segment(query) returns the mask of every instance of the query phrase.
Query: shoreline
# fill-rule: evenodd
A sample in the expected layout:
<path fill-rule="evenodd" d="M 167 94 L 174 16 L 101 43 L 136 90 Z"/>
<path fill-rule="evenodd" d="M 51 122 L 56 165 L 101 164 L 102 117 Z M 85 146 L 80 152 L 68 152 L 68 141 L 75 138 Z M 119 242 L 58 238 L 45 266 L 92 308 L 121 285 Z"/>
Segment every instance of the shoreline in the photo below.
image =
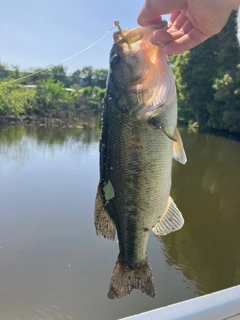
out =
<path fill-rule="evenodd" d="M 28 115 L 23 115 L 18 117 L 12 116 L 0 116 L 0 128 L 12 125 L 42 126 L 49 127 L 61 127 L 65 126 L 78 127 L 80 122 L 81 125 L 89 125 L 93 118 L 100 117 L 101 112 L 82 111 L 84 112 L 78 112 L 70 114 L 68 113 L 59 116 L 57 115 L 52 116 Z"/>

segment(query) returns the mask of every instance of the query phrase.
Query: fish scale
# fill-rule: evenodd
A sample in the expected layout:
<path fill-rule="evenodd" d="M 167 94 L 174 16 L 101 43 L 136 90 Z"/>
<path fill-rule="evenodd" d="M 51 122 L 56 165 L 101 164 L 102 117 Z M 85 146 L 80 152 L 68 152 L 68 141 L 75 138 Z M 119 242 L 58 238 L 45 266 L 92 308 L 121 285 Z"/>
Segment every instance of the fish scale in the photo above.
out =
<path fill-rule="evenodd" d="M 119 257 L 123 261 L 130 261 L 129 265 L 138 263 L 146 259 L 146 250 L 148 235 L 144 229 L 148 229 L 147 232 L 157 223 L 159 213 L 164 211 L 170 188 L 171 180 L 171 162 L 164 160 L 172 157 L 172 141 L 165 136 L 161 130 L 156 130 L 139 121 L 138 119 L 118 111 L 115 106 L 108 107 L 109 111 L 107 115 L 111 122 L 106 143 L 109 149 L 110 168 L 106 168 L 108 177 L 112 184 L 116 196 L 110 200 L 109 208 L 117 225 L 119 244 L 121 249 Z M 135 232 L 134 228 L 135 224 L 142 226 Z M 167 181 L 162 187 L 162 191 L 160 181 Z M 164 149 L 165 157 L 161 156 Z M 134 251 L 134 255 L 128 253 Z"/>

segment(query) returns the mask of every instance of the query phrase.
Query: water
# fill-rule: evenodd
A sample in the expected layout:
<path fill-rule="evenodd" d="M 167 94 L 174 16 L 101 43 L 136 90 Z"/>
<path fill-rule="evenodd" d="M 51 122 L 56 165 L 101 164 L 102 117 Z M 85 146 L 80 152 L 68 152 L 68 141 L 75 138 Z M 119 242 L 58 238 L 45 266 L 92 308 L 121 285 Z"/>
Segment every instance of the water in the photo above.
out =
<path fill-rule="evenodd" d="M 108 300 L 107 295 L 110 278 L 118 252 L 118 243 L 96 236 L 93 221 L 93 211 L 98 175 L 98 146 L 99 128 L 92 123 L 86 127 L 58 129 L 14 126 L 0 129 L 0 319 L 9 320 L 44 320 L 117 319 L 202 295 L 240 284 L 240 143 L 226 138 L 188 132 L 182 128 L 181 133 L 188 158 L 188 163 L 184 166 L 174 161 L 172 194 L 185 219 L 185 226 L 180 230 L 164 237 L 160 241 L 151 234 L 148 246 L 148 256 L 152 269 L 157 295 L 155 300 L 138 291 L 133 291 L 131 295 L 119 300 Z"/>

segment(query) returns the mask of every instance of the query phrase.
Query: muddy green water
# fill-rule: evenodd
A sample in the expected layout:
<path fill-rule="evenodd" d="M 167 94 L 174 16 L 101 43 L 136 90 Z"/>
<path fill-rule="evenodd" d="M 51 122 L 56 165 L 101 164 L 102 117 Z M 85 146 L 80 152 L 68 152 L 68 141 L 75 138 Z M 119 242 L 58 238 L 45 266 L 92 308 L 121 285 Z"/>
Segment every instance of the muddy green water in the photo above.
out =
<path fill-rule="evenodd" d="M 190 132 L 185 129 L 180 130 L 189 162 L 184 166 L 174 161 L 172 195 L 185 219 L 185 225 L 181 230 L 164 237 L 160 241 L 151 234 L 148 245 L 148 256 L 152 269 L 157 295 L 156 299 L 152 299 L 137 291 L 125 298 L 113 301 L 107 299 L 109 281 L 118 252 L 118 244 L 96 236 L 93 221 L 93 210 L 98 174 L 98 146 L 99 128 L 93 127 L 52 129 L 54 128 L 12 126 L 0 130 L 0 320 L 76 320 L 87 319 L 100 320 L 117 319 L 209 293 L 240 284 L 240 142 L 225 138 Z"/>

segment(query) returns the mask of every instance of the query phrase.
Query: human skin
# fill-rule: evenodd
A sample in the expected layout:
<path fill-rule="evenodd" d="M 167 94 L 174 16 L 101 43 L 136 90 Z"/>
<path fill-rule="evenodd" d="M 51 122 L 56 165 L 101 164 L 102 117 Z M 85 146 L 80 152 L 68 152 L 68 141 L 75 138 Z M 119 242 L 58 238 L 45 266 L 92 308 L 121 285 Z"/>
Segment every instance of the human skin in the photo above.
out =
<path fill-rule="evenodd" d="M 225 25 L 232 11 L 238 9 L 240 5 L 240 0 L 157 0 L 145 0 L 144 4 L 139 13 L 137 21 L 142 26 L 146 26 L 162 20 L 161 15 L 171 13 L 167 30 L 158 30 L 154 32 L 151 41 L 156 44 L 163 46 L 166 54 L 179 54 L 196 46 L 212 36 L 220 32 Z"/>

